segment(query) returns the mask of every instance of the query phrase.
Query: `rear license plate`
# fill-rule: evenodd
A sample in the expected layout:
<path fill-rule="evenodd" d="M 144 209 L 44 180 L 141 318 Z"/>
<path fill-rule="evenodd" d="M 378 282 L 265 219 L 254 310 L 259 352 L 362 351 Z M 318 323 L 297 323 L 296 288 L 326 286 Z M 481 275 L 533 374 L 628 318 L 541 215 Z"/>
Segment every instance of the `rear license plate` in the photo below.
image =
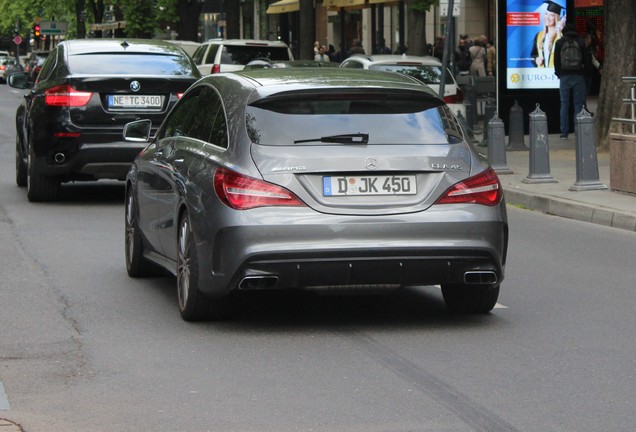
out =
<path fill-rule="evenodd" d="M 158 109 L 162 107 L 163 101 L 163 96 L 153 95 L 108 95 L 108 108 L 135 109 Z"/>
<path fill-rule="evenodd" d="M 401 176 L 327 176 L 323 177 L 323 196 L 363 196 L 370 195 L 374 196 L 387 195 L 412 195 L 416 194 L 416 180 L 414 175 L 405 175 Z"/>

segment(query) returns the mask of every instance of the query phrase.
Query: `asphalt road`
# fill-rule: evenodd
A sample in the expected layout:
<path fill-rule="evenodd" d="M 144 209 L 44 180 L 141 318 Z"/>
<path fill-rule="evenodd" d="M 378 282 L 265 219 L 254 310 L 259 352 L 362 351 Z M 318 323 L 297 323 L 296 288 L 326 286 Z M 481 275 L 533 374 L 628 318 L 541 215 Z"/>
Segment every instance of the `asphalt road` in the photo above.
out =
<path fill-rule="evenodd" d="M 537 431 L 632 431 L 636 422 L 636 313 L 636 233 L 564 219 L 510 207 L 511 242 L 506 279 L 502 286 L 499 306 L 489 316 L 457 317 L 446 312 L 438 287 L 421 287 L 379 297 L 260 296 L 247 299 L 237 319 L 221 323 L 184 323 L 178 313 L 174 278 L 134 280 L 126 276 L 123 249 L 123 188 L 119 183 L 76 184 L 65 187 L 60 203 L 29 204 L 24 190 L 15 186 L 13 113 L 21 97 L 2 84 L 0 93 L 0 211 L 0 417 L 21 425 L 26 432 L 198 431 L 348 431 L 395 432 L 418 431 Z"/>

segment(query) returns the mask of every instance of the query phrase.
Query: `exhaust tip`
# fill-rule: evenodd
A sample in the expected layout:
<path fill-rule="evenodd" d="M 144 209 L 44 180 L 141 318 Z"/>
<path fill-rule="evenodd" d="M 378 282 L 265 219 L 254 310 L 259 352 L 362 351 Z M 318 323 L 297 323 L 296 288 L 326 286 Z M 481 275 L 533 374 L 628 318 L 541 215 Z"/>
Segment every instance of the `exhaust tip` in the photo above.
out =
<path fill-rule="evenodd" d="M 59 152 L 54 155 L 54 161 L 59 164 L 61 164 L 65 162 L 66 158 L 65 154 L 61 152 Z"/>
<path fill-rule="evenodd" d="M 493 271 L 469 271 L 464 273 L 464 282 L 468 284 L 494 284 L 498 282 L 497 274 Z"/>
<path fill-rule="evenodd" d="M 239 284 L 239 289 L 244 290 L 258 290 L 271 289 L 275 288 L 278 283 L 278 276 L 245 276 Z"/>

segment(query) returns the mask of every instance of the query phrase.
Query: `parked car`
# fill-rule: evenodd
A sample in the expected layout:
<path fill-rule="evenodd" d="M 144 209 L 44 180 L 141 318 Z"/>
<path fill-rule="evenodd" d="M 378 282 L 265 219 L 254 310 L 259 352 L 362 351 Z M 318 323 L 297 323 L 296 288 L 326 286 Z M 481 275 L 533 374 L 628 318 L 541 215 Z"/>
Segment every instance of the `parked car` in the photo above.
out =
<path fill-rule="evenodd" d="M 442 75 L 442 64 L 436 57 L 428 56 L 422 57 L 418 56 L 385 54 L 383 55 L 355 55 L 348 58 L 342 62 L 340 67 L 389 71 L 403 73 L 414 77 L 430 87 L 438 94 Z M 447 69 L 445 76 L 444 100 L 455 114 L 459 110 L 465 117 L 465 108 L 463 104 L 464 98 L 464 93 L 458 85 L 449 69 Z"/>
<path fill-rule="evenodd" d="M 8 76 L 13 73 L 20 71 L 19 66 L 15 58 L 11 57 L 0 57 L 0 81 L 5 83 Z"/>
<path fill-rule="evenodd" d="M 241 70 L 251 61 L 255 59 L 266 59 L 272 61 L 282 61 L 293 60 L 293 56 L 290 49 L 284 42 L 278 41 L 243 39 L 212 39 L 203 43 L 192 56 L 198 68 L 202 75 L 207 75 L 215 73 Z"/>
<path fill-rule="evenodd" d="M 177 100 L 200 75 L 191 59 L 180 49 L 170 43 L 156 40 L 112 39 L 86 39 L 64 41 L 57 45 L 44 63 L 36 83 L 31 83 L 26 72 L 10 75 L 9 84 L 15 88 L 30 89 L 16 113 L 16 181 L 19 186 L 26 186 L 29 201 L 48 201 L 58 198 L 61 182 L 106 179 L 124 180 L 132 161 L 144 145 L 122 141 L 122 133 L 125 123 L 137 119 L 148 119 L 156 130 Z"/>
<path fill-rule="evenodd" d="M 29 80 L 33 82 L 36 80 L 44 62 L 50 54 L 50 51 L 33 51 L 27 57 L 25 70 L 28 74 Z"/>
<path fill-rule="evenodd" d="M 408 76 L 394 73 L 327 68 L 290 68 L 282 71 L 268 68 L 205 76 L 188 90 L 153 137 L 149 121 L 130 122 L 124 130 L 124 137 L 135 142 L 149 140 L 149 145 L 136 158 L 126 180 L 125 228 L 125 255 L 128 274 L 133 277 L 149 276 L 159 267 L 176 275 L 179 309 L 184 320 L 221 319 L 232 309 L 235 292 L 252 290 L 303 289 L 320 291 L 373 289 L 387 292 L 404 286 L 441 284 L 444 300 L 451 310 L 463 313 L 486 313 L 494 307 L 504 275 L 508 237 L 508 226 L 502 188 L 492 167 L 464 138 L 461 128 L 447 106 L 427 87 Z"/>

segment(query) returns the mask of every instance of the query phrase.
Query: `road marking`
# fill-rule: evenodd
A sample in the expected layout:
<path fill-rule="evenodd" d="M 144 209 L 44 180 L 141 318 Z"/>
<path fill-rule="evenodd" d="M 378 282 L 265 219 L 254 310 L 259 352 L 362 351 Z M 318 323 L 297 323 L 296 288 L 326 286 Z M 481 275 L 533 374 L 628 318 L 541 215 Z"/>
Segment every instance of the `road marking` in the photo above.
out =
<path fill-rule="evenodd" d="M 2 382 L 0 380 L 0 410 L 2 410 L 6 411 L 10 410 L 10 406 L 9 404 L 8 397 L 4 389 Z"/>

